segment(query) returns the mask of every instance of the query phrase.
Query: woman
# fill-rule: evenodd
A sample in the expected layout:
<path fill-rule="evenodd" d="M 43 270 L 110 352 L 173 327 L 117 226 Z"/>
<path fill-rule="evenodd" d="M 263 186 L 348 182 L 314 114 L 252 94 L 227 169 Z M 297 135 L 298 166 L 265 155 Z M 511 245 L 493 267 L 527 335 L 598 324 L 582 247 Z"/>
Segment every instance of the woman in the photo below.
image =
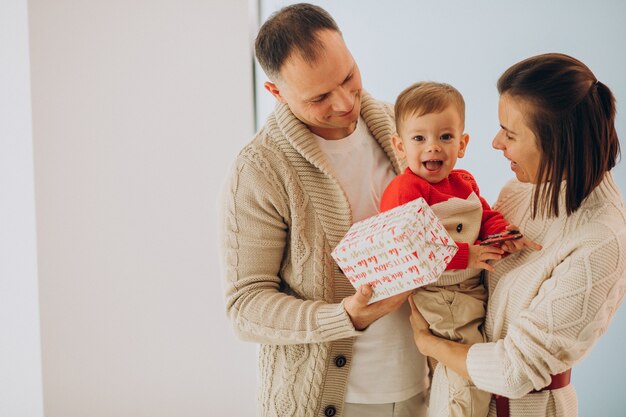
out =
<path fill-rule="evenodd" d="M 615 127 L 615 100 L 610 90 L 580 61 L 563 54 L 544 54 L 521 61 L 507 70 L 498 81 L 500 130 L 493 141 L 493 147 L 502 151 L 516 177 L 504 187 L 495 206 L 512 223 L 520 226 L 527 236 L 544 247 L 541 251 L 524 251 L 510 255 L 494 265 L 495 271 L 488 274 L 489 301 L 485 325 L 487 343 L 467 345 L 442 339 L 433 335 L 410 297 L 414 338 L 419 350 L 472 381 L 479 388 L 494 394 L 488 416 L 577 416 L 577 404 L 575 390 L 569 383 L 570 369 L 587 354 L 606 329 L 621 301 L 626 288 L 626 207 L 610 172 L 619 154 L 619 143 Z M 447 388 L 445 378 L 440 366 L 434 375 L 431 402 L 431 415 L 447 415 Z"/>

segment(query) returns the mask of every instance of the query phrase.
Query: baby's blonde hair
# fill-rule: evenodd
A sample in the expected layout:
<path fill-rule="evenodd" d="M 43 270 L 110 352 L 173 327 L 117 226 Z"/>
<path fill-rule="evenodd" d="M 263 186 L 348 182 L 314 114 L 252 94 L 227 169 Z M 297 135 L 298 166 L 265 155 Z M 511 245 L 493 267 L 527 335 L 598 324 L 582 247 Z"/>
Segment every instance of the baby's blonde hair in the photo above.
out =
<path fill-rule="evenodd" d="M 402 123 L 409 117 L 419 117 L 428 114 L 441 112 L 450 105 L 454 105 L 457 109 L 461 118 L 463 125 L 465 117 L 465 103 L 463 97 L 457 89 L 450 85 L 445 83 L 431 82 L 419 82 L 410 86 L 401 92 L 396 101 L 394 109 L 396 124 L 396 132 L 400 132 Z"/>

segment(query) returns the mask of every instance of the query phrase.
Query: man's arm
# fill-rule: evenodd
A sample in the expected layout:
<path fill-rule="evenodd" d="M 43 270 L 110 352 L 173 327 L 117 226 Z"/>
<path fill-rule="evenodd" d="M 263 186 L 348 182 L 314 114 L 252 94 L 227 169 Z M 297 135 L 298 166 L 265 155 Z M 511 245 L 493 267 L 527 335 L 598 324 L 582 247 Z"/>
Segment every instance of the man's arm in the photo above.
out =
<path fill-rule="evenodd" d="M 289 228 L 285 220 L 289 214 L 287 204 L 281 194 L 263 174 L 250 162 L 241 162 L 235 166 L 229 185 L 224 194 L 222 217 L 221 246 L 223 265 L 223 284 L 225 293 L 227 314 L 238 336 L 244 340 L 270 344 L 317 343 L 359 335 L 358 329 L 364 329 L 375 320 L 400 306 L 406 298 L 397 297 L 366 305 L 372 293 L 367 288 L 337 303 L 328 303 L 322 300 L 308 300 L 294 294 L 304 292 L 304 288 L 293 288 L 290 295 L 282 291 L 286 284 L 282 281 L 281 272 L 285 256 L 288 252 Z M 305 276 L 301 278 L 302 284 L 312 286 L 321 281 L 320 277 Z"/>

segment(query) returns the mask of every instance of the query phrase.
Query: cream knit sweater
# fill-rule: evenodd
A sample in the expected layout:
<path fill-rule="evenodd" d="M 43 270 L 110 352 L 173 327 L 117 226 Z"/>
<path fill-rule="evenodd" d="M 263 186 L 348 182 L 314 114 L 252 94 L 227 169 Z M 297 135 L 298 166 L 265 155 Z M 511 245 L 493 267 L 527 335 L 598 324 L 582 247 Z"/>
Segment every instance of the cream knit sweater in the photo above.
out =
<path fill-rule="evenodd" d="M 263 416 L 323 416 L 327 407 L 332 406 L 340 417 L 343 408 L 346 383 L 351 361 L 353 337 L 359 334 L 354 328 L 341 303 L 342 299 L 354 293 L 354 289 L 329 254 L 352 225 L 351 211 L 347 198 L 331 172 L 331 168 L 307 127 L 294 116 L 286 105 L 278 105 L 252 142 L 243 149 L 236 160 L 224 199 L 221 241 L 224 269 L 224 283 L 227 313 L 237 333 L 242 339 L 260 343 L 260 377 L 259 404 Z M 391 108 L 363 93 L 361 114 L 371 132 L 389 157 L 397 174 L 404 168 L 393 152 L 391 141 L 394 125 Z M 336 359 L 342 355 L 348 363 L 342 366 Z"/>
<path fill-rule="evenodd" d="M 560 373 L 574 366 L 587 355 L 597 340 L 606 330 L 626 291 L 626 207 L 610 172 L 575 213 L 568 217 L 563 215 L 555 219 L 530 218 L 529 210 L 533 186 L 512 181 L 503 189 L 495 206 L 511 223 L 517 225 L 530 238 L 543 245 L 541 252 L 524 251 L 510 256 L 495 264 L 496 272 L 488 274 L 489 298 L 485 329 L 489 342 L 471 346 L 467 360 L 470 376 L 478 388 L 512 398 L 510 406 L 511 417 L 534 416 L 577 416 L 576 394 L 573 385 L 557 390 L 528 394 L 532 389 L 538 390 L 549 383 L 551 374 Z M 489 416 L 496 416 L 493 400 Z"/>

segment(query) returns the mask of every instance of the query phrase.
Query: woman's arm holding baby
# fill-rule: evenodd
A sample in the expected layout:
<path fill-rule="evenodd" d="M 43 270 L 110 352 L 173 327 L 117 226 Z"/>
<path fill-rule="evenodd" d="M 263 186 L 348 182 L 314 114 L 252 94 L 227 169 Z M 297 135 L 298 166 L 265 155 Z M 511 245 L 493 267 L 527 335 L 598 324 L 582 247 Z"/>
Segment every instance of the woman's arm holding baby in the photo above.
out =
<path fill-rule="evenodd" d="M 409 303 L 411 307 L 411 313 L 410 320 L 413 330 L 414 340 L 419 350 L 424 356 L 428 356 L 433 358 L 466 379 L 470 379 L 466 363 L 468 353 L 471 345 L 455 342 L 433 335 L 429 329 L 429 325 L 418 310 L 413 300 L 413 297 L 409 297 Z"/>

